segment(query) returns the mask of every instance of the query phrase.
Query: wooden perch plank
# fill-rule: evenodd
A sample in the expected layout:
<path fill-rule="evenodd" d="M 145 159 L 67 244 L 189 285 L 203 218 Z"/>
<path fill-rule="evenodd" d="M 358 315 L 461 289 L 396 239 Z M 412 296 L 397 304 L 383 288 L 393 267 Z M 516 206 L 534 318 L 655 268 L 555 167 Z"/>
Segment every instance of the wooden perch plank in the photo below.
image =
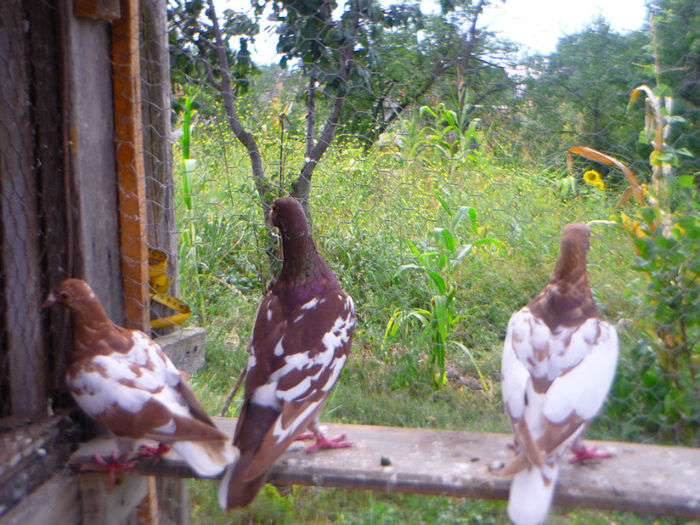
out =
<path fill-rule="evenodd" d="M 489 464 L 508 461 L 513 453 L 507 448 L 511 435 L 455 431 L 333 424 L 326 424 L 328 434 L 332 436 L 345 432 L 355 447 L 307 454 L 295 444 L 273 468 L 267 481 L 281 485 L 298 484 L 392 492 L 420 493 L 484 499 L 507 499 L 509 481 L 489 471 Z M 563 464 L 554 504 L 570 506 L 629 511 L 700 519 L 700 494 L 697 489 L 700 472 L 700 449 L 615 442 L 596 442 L 599 449 L 613 452 L 616 457 L 593 464 L 581 465 Z M 155 465 L 148 461 L 138 462 L 137 472 L 166 476 L 197 477 L 175 453 L 170 453 Z M 84 444 L 71 458 L 71 462 L 89 470 L 97 468 L 91 458 L 94 452 L 107 457 L 114 445 L 104 438 Z M 221 429 L 232 435 L 236 419 L 214 418 Z M 381 466 L 382 458 L 388 459 L 391 465 Z"/>

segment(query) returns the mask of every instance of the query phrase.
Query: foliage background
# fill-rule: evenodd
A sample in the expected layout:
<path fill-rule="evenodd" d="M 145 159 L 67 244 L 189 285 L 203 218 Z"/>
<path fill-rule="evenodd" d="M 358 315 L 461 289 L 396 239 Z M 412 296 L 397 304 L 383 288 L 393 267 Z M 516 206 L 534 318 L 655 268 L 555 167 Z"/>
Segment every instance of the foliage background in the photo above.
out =
<path fill-rule="evenodd" d="M 193 322 L 208 329 L 207 364 L 192 380 L 208 410 L 218 412 L 244 364 L 255 311 L 271 275 L 279 268 L 275 239 L 265 225 L 266 203 L 283 194 L 297 194 L 307 201 L 317 246 L 357 304 L 358 320 L 352 356 L 321 417 L 338 422 L 509 432 L 500 398 L 499 375 L 501 346 L 508 318 L 543 287 L 556 259 L 560 234 L 566 222 L 613 219 L 623 226 L 595 226 L 589 258 L 589 277 L 602 317 L 616 324 L 621 337 L 620 368 L 607 405 L 589 431 L 589 437 L 698 446 L 699 289 L 697 200 L 700 19 L 693 0 L 658 0 L 649 5 L 656 24 L 624 35 L 615 33 L 603 18 L 561 40 L 551 56 L 520 56 L 513 45 L 474 28 L 483 2 L 442 2 L 442 14 L 428 17 L 412 4 L 394 6 L 354 0 L 338 11 L 334 2 L 275 2 L 283 64 L 261 67 L 251 62 L 248 46 L 259 30 L 259 20 L 231 12 L 223 13 L 217 30 L 207 2 L 169 0 L 178 219 L 181 293 L 194 312 Z M 501 523 L 505 514 L 503 503 L 303 488 L 282 494 L 269 485 L 250 508 L 227 515 L 217 510 L 213 484 L 191 484 L 192 522 L 279 523 Z M 577 157 L 567 166 L 566 151 L 577 144 L 605 152 L 629 166 L 653 198 L 616 206 L 630 183 L 619 169 Z M 659 96 L 674 97 L 662 114 L 663 146 L 656 155 L 642 103 L 628 104 L 630 92 L 642 83 L 653 87 Z M 651 517 L 555 508 L 553 521 L 589 523 L 652 523 Z M 663 154 L 668 198 L 654 200 L 653 167 Z M 583 174 L 596 169 L 598 184 L 586 184 Z M 234 416 L 241 401 L 238 395 L 228 414 Z M 196 159 L 195 169 L 185 169 L 184 159 Z"/>

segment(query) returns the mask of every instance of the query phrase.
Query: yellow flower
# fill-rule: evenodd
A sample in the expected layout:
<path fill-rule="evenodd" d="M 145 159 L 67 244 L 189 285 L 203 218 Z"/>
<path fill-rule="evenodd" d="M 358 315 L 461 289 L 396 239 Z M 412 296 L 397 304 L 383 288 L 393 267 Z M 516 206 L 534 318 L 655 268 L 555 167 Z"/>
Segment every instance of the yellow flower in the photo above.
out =
<path fill-rule="evenodd" d="M 605 190 L 605 183 L 600 180 L 593 184 L 601 190 Z"/>
<path fill-rule="evenodd" d="M 597 171 L 593 170 L 589 170 L 584 173 L 584 181 L 588 184 L 594 185 L 601 181 L 601 177 L 599 173 Z"/>

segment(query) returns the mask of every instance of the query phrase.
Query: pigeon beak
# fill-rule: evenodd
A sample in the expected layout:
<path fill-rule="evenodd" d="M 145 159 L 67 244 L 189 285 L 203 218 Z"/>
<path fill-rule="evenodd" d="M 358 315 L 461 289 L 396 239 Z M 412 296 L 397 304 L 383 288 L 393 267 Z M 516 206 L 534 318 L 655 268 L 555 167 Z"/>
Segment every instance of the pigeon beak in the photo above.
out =
<path fill-rule="evenodd" d="M 53 292 L 51 292 L 42 303 L 40 307 L 45 308 L 51 306 L 57 303 L 58 301 L 56 297 Z"/>

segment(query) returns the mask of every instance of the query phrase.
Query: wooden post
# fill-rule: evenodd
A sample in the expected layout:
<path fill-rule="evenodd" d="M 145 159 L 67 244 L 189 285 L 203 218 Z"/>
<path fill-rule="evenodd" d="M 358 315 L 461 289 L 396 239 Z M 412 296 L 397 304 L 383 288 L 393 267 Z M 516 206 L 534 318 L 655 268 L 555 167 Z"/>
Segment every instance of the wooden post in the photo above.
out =
<path fill-rule="evenodd" d="M 150 320 L 148 278 L 148 259 L 145 180 L 143 153 L 139 59 L 139 13 L 138 0 L 123 0 L 121 7 L 122 18 L 113 24 L 112 37 L 115 133 L 121 234 L 121 254 L 125 301 L 125 322 L 127 327 L 148 330 Z"/>
<path fill-rule="evenodd" d="M 1 384 L 5 399 L 0 400 L 0 414 L 29 415 L 40 411 L 45 407 L 47 366 L 42 336 L 41 320 L 39 311 L 41 283 L 37 194 L 32 122 L 28 59 L 30 55 L 25 35 L 26 31 L 22 1 L 0 1 L 0 62 L 3 66 L 0 78 L 0 287 L 0 329 L 7 334 L 0 346 L 0 366 L 10 378 L 10 385 Z"/>
<path fill-rule="evenodd" d="M 174 188 L 172 155 L 169 44 L 168 40 L 166 3 L 161 0 L 140 0 L 140 13 L 141 54 L 140 58 L 141 74 L 143 137 L 148 223 L 148 246 L 167 253 L 167 275 L 171 283 L 168 294 L 174 297 L 179 296 L 177 254 L 177 238 L 175 218 Z M 153 301 L 151 305 L 152 317 L 158 318 L 173 314 L 168 307 Z M 156 330 L 159 336 L 173 331 L 175 327 L 167 327 Z"/>

